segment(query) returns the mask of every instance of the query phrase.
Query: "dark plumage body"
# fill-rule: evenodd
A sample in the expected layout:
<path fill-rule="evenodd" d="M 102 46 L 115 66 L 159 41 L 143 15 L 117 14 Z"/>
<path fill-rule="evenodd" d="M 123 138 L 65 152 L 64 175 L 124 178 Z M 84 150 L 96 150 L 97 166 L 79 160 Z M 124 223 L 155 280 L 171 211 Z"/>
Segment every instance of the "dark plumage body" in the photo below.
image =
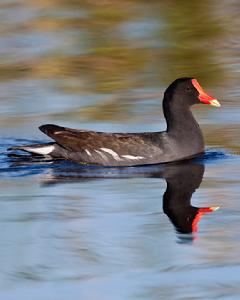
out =
<path fill-rule="evenodd" d="M 40 126 L 40 130 L 47 135 L 52 138 L 55 142 L 47 144 L 33 145 L 15 147 L 11 148 L 25 151 L 37 154 L 50 156 L 54 158 L 61 158 L 80 163 L 93 164 L 107 166 L 129 166 L 149 164 L 155 164 L 181 160 L 196 156 L 204 151 L 204 140 L 200 129 L 190 110 L 190 106 L 200 102 L 198 98 L 199 92 L 192 84 L 191 78 L 182 78 L 174 81 L 165 92 L 163 102 L 163 109 L 167 124 L 167 130 L 163 132 L 137 133 L 107 133 L 72 129 L 50 124 Z"/>

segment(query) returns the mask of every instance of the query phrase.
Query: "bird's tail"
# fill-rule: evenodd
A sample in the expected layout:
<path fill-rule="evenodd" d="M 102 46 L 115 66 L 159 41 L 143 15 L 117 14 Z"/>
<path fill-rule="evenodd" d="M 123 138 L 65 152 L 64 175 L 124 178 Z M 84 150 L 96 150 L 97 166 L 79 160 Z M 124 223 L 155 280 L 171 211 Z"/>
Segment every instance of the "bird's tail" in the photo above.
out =
<path fill-rule="evenodd" d="M 37 155 L 48 156 L 54 151 L 55 147 L 55 143 L 53 141 L 52 143 L 38 144 L 29 145 L 15 146 L 11 147 L 7 149 L 8 151 L 17 150 L 23 151 L 26 152 Z"/>

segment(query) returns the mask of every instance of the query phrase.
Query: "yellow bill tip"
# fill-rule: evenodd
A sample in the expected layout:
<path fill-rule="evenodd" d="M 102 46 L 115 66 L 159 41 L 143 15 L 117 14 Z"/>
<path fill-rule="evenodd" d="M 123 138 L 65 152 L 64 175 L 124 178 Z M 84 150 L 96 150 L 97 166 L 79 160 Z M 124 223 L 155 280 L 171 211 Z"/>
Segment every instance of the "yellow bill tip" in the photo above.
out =
<path fill-rule="evenodd" d="M 209 104 L 216 107 L 221 107 L 221 105 L 218 101 L 217 99 L 213 99 L 212 101 L 211 99 Z"/>

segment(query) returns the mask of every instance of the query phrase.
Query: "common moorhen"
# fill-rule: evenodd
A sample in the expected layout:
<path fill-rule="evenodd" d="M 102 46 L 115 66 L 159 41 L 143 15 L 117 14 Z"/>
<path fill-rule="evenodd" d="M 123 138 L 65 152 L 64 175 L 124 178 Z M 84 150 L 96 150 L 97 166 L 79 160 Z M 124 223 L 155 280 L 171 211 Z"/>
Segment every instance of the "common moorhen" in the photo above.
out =
<path fill-rule="evenodd" d="M 204 214 L 209 213 L 216 211 L 219 207 L 218 206 L 206 207 L 200 207 L 192 206 L 191 201 L 192 195 L 199 187 L 202 181 L 203 176 L 204 172 L 204 164 L 197 162 L 199 163 L 187 161 L 176 164 L 169 164 L 165 169 L 162 176 L 167 181 L 167 187 L 165 192 L 163 196 L 163 211 L 169 218 L 173 224 L 177 232 L 183 234 L 187 234 L 194 233 L 198 231 L 198 224 L 201 218 Z M 193 236 L 189 236 L 189 240 L 196 238 Z"/>
<path fill-rule="evenodd" d="M 79 163 L 107 166 L 128 166 L 163 163 L 182 160 L 194 157 L 204 152 L 204 140 L 201 130 L 190 109 L 192 105 L 200 103 L 208 104 L 219 107 L 220 103 L 214 98 L 210 96 L 205 92 L 196 79 L 186 77 L 175 80 L 166 90 L 164 94 L 163 105 L 163 110 L 167 125 L 166 131 L 160 132 L 126 133 L 108 133 L 82 130 L 72 129 L 50 124 L 40 126 L 39 129 L 55 141 L 51 143 L 20 146 L 10 148 L 10 150 L 22 150 L 37 155 L 49 156 L 53 158 L 60 158 Z"/>

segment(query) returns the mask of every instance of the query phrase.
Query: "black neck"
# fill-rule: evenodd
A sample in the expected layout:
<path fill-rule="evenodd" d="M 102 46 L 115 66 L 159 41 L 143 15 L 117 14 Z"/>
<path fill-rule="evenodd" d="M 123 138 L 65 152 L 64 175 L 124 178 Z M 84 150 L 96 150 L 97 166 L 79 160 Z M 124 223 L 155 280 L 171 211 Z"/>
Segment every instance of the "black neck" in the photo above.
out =
<path fill-rule="evenodd" d="M 179 101 L 168 101 L 165 96 L 163 102 L 163 110 L 167 125 L 167 132 L 186 132 L 184 133 L 191 131 L 200 131 L 198 124 L 195 119 L 192 113 L 188 104 L 182 105 L 184 104 L 177 102 Z"/>

